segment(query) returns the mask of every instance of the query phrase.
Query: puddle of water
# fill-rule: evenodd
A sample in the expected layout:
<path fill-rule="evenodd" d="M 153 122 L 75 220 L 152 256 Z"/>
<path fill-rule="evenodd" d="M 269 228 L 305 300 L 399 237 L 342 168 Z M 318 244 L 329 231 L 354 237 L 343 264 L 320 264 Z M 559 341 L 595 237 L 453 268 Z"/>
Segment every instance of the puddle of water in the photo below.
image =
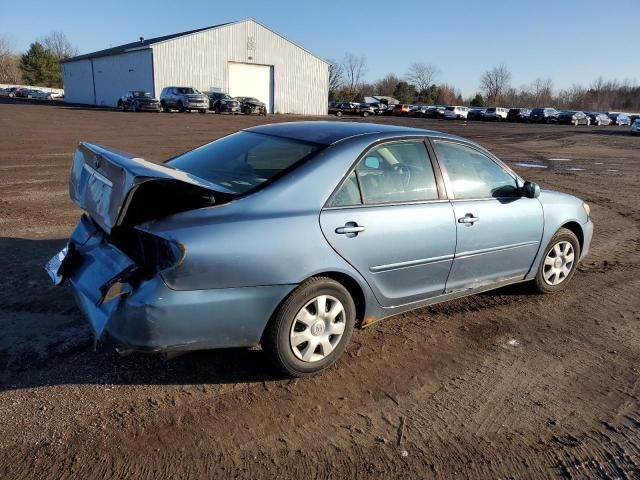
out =
<path fill-rule="evenodd" d="M 585 169 L 584 168 L 574 167 L 570 167 L 572 168 L 567 168 L 568 171 L 585 171 Z"/>
<path fill-rule="evenodd" d="M 548 168 L 547 166 L 539 164 L 529 163 L 520 162 L 516 162 L 515 165 L 526 168 L 541 168 L 545 169 Z"/>

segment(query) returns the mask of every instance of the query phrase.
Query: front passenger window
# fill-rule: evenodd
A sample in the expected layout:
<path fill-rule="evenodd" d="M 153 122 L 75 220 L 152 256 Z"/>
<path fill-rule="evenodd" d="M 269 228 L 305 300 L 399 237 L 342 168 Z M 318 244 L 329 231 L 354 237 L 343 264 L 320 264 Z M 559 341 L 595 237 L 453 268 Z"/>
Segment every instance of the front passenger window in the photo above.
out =
<path fill-rule="evenodd" d="M 518 196 L 518 191 L 516 180 L 497 163 L 477 150 L 463 145 L 436 141 L 435 146 L 438 156 L 449 178 L 449 184 L 455 199 L 495 198 L 514 197 Z"/>

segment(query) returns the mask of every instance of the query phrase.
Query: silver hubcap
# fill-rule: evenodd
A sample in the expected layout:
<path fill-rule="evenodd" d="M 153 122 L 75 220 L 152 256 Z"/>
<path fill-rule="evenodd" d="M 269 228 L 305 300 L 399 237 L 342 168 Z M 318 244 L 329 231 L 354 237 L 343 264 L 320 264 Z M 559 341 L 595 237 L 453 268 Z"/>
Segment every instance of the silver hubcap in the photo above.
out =
<path fill-rule="evenodd" d="M 310 301 L 297 313 L 290 332 L 290 342 L 291 348 L 296 357 L 303 361 L 312 363 L 322 360 L 334 350 L 341 341 L 345 328 L 345 311 L 341 302 L 334 297 L 327 295 L 320 295 Z"/>
<path fill-rule="evenodd" d="M 571 243 L 567 241 L 561 241 L 554 245 L 550 250 L 545 258 L 543 270 L 543 277 L 546 283 L 550 285 L 557 285 L 563 282 L 571 272 L 574 262 L 574 249 Z"/>

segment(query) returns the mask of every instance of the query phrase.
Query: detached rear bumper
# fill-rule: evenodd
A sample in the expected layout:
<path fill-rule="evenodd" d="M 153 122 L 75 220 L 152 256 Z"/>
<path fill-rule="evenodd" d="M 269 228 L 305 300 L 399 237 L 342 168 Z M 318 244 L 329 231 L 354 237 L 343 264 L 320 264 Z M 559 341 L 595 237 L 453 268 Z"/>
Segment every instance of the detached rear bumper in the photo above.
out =
<path fill-rule="evenodd" d="M 293 289 L 296 285 L 282 285 L 181 291 L 169 289 L 158 273 L 151 274 L 137 270 L 134 262 L 124 253 L 104 238 L 104 234 L 84 216 L 69 241 L 71 255 L 61 263 L 60 272 L 70 282 L 78 305 L 92 326 L 96 338 L 100 338 L 105 331 L 128 350 L 163 352 L 258 345 L 267 322 L 279 304 Z"/>

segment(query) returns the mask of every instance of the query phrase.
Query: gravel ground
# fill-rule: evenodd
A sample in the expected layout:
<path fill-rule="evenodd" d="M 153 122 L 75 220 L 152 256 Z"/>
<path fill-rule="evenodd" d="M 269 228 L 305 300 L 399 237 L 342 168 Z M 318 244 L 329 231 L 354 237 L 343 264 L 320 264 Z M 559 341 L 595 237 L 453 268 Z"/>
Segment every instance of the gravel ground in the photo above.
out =
<path fill-rule="evenodd" d="M 241 117 L 189 114 L 141 114 L 2 101 L 0 113 L 0 357 L 0 478 L 309 478 L 550 478 L 640 478 L 640 176 L 640 140 L 621 128 L 454 122 L 405 118 L 378 118 L 370 120 L 436 129 L 466 136 L 489 148 L 525 177 L 544 186 L 580 196 L 591 204 L 596 230 L 591 252 L 564 293 L 538 297 L 514 286 L 397 316 L 355 333 L 347 352 L 335 367 L 318 377 L 301 380 L 284 379 L 267 362 L 259 348 L 192 353 L 169 361 L 146 355 L 117 356 L 107 343 L 94 348 L 90 330 L 75 306 L 68 289 L 51 287 L 42 266 L 63 245 L 81 213 L 68 198 L 67 183 L 72 153 L 79 140 L 87 140 L 159 160 L 253 124 L 300 119 L 286 116 Z"/>

